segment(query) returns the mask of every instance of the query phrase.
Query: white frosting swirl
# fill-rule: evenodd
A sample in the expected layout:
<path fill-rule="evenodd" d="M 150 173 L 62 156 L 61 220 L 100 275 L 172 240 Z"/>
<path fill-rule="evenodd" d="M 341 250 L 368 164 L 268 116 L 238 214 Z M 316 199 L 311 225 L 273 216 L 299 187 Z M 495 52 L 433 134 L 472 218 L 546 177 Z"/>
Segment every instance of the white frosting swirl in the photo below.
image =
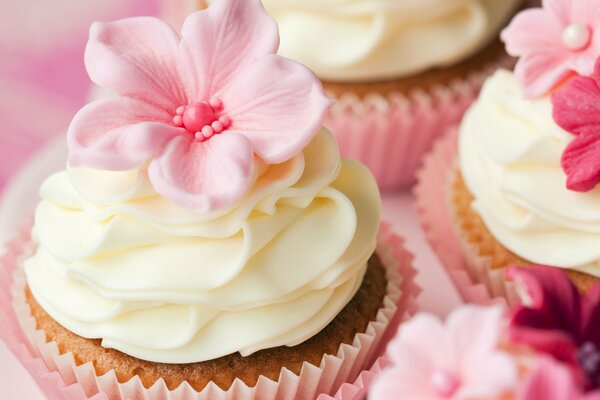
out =
<path fill-rule="evenodd" d="M 552 119 L 552 107 L 549 97 L 533 100 L 524 99 L 512 73 L 501 69 L 485 83 L 479 99 L 468 112 L 460 128 L 460 140 L 459 149 L 460 169 L 469 190 L 474 196 L 473 208 L 480 214 L 489 230 L 500 243 L 519 256 L 531 262 L 578 270 L 600 278 L 600 188 L 584 193 L 571 191 L 566 188 L 566 176 L 561 167 L 560 160 L 563 150 L 574 137 L 560 128 Z"/>
<path fill-rule="evenodd" d="M 352 298 L 362 281 L 368 259 L 374 250 L 380 216 L 379 195 L 371 174 L 359 164 L 340 160 L 337 146 L 331 134 L 323 130 L 302 153 L 286 163 L 262 167 L 253 190 L 232 209 L 212 215 L 193 213 L 168 202 L 153 191 L 144 169 L 127 172 L 108 172 L 86 169 L 70 169 L 51 176 L 41 187 L 42 200 L 37 209 L 34 233 L 39 243 L 37 252 L 25 264 L 28 283 L 36 299 L 53 318 L 72 332 L 87 338 L 103 338 L 102 344 L 138 358 L 155 362 L 184 363 L 204 361 L 237 352 L 246 355 L 265 348 L 301 343 L 323 329 Z"/>
<path fill-rule="evenodd" d="M 263 0 L 266 9 L 279 23 L 281 39 L 280 54 L 299 61 L 311 68 L 321 78 L 333 81 L 353 81 L 380 80 L 405 77 L 436 67 L 445 67 L 462 61 L 487 45 L 518 6 L 522 0 Z"/>

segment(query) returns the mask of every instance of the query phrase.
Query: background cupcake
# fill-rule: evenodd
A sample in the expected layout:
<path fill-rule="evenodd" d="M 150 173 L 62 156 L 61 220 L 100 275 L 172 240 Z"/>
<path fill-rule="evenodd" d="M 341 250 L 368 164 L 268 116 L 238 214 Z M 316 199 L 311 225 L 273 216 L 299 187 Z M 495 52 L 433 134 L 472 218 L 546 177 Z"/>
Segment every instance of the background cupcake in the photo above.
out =
<path fill-rule="evenodd" d="M 584 1 L 572 2 L 546 1 L 543 8 L 524 11 L 516 17 L 503 34 L 509 51 L 520 57 L 514 73 L 500 70 L 485 83 L 479 99 L 467 113 L 458 131 L 458 155 L 447 155 L 454 139 L 450 138 L 436 149 L 421 177 L 419 203 L 433 243 L 450 242 L 435 226 L 443 217 L 431 219 L 432 202 L 422 196 L 436 181 L 446 188 L 449 207 L 448 218 L 454 223 L 470 279 L 477 283 L 484 283 L 491 294 L 513 297 L 504 285 L 503 268 L 512 263 L 534 263 L 551 265 L 567 269 L 569 275 L 581 290 L 586 291 L 600 277 L 598 245 L 597 159 L 593 150 L 595 146 L 593 126 L 598 114 L 593 105 L 598 75 L 592 71 L 600 50 L 595 34 L 600 24 L 600 18 L 592 3 Z M 545 29 L 534 36 L 529 33 L 539 24 Z M 451 269 L 460 270 L 455 258 L 448 263 Z M 457 157 L 458 170 L 452 167 Z"/>

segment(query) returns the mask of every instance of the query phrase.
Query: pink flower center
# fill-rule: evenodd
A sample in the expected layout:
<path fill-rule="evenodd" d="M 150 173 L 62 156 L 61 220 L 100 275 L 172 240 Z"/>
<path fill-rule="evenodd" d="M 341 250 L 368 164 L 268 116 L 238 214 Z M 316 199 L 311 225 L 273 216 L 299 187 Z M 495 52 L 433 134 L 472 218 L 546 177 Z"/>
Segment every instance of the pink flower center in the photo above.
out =
<path fill-rule="evenodd" d="M 196 140 L 203 142 L 207 140 L 215 134 L 220 134 L 231 125 L 231 119 L 225 115 L 220 115 L 223 107 L 222 102 L 218 99 L 214 99 L 209 102 L 199 102 L 185 106 L 177 107 L 176 114 L 173 118 L 173 123 L 177 126 L 183 127 L 195 135 Z"/>
<path fill-rule="evenodd" d="M 454 394 L 461 385 L 460 379 L 455 374 L 445 370 L 436 370 L 430 377 L 430 387 L 435 393 L 443 398 L 449 398 L 454 395 Z"/>
<path fill-rule="evenodd" d="M 592 31 L 590 27 L 586 25 L 577 23 L 572 23 L 566 27 L 563 31 L 562 40 L 564 45 L 569 49 L 573 51 L 583 50 L 583 49 L 587 48 L 591 41 L 592 35 Z"/>

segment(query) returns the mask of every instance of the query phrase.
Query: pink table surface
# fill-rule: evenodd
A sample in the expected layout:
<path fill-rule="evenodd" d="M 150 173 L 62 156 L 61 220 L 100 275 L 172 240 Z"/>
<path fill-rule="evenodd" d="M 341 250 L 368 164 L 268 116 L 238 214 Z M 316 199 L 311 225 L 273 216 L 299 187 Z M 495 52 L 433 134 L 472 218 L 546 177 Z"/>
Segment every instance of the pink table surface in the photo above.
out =
<path fill-rule="evenodd" d="M 383 196 L 384 219 L 391 224 L 396 232 L 406 239 L 406 246 L 415 256 L 414 265 L 418 270 L 417 283 L 424 289 L 418 300 L 421 309 L 443 316 L 463 301 L 425 240 L 423 233 L 419 225 L 417 215 L 412 206 L 413 198 L 409 192 Z M 9 183 L 0 202 L 0 244 L 9 238 L 14 231 L 33 210 L 38 200 L 37 189 L 46 176 L 64 167 L 66 154 L 64 139 L 60 138 L 55 140 L 36 154 L 32 159 Z M 0 399 L 17 399 L 36 400 L 44 398 L 34 382 L 6 348 L 0 341 Z"/>

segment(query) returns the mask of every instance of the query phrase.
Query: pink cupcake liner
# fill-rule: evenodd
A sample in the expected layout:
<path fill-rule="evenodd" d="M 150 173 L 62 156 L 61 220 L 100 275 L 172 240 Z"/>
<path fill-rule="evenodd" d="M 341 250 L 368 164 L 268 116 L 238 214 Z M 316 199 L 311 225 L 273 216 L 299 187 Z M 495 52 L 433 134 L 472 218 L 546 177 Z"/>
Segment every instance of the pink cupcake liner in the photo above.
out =
<path fill-rule="evenodd" d="M 483 304 L 506 302 L 511 305 L 517 302 L 517 296 L 513 283 L 505 279 L 504 270 L 492 269 L 490 257 L 480 256 L 476 245 L 469 242 L 461 232 L 454 220 L 452 209 L 452 185 L 457 169 L 457 150 L 458 130 L 454 126 L 448 132 L 446 136 L 435 143 L 432 152 L 425 157 L 423 166 L 417 173 L 418 182 L 414 189 L 416 208 L 427 239 L 465 301 L 470 303 Z"/>
<path fill-rule="evenodd" d="M 437 86 L 428 91 L 418 89 L 407 95 L 398 92 L 385 96 L 374 93 L 368 95 L 363 99 L 353 93 L 345 93 L 337 99 L 325 122 L 325 126 L 332 131 L 338 142 L 342 156 L 359 160 L 371 169 L 381 189 L 385 191 L 397 190 L 411 185 L 415 180 L 415 173 L 421 164 L 422 158 L 431 148 L 434 141 L 445 133 L 448 127 L 458 123 L 466 110 L 477 97 L 484 80 L 498 68 L 511 66 L 514 60 L 506 56 L 486 65 L 483 69 L 472 72 L 462 79 L 455 79 L 447 86 Z"/>
<path fill-rule="evenodd" d="M 30 373 L 48 398 L 65 400 L 84 399 L 100 400 L 117 399 L 171 400 L 204 399 L 280 399 L 357 400 L 365 397 L 372 381 L 379 371 L 390 363 L 382 355 L 389 340 L 395 333 L 399 324 L 414 315 L 418 308 L 415 299 L 420 290 L 414 282 L 415 270 L 412 266 L 412 255 L 404 249 L 402 240 L 392 232 L 388 225 L 382 224 L 377 252 L 386 267 L 388 280 L 387 293 L 375 320 L 370 322 L 365 332 L 357 334 L 352 345 L 342 344 L 337 355 L 324 355 L 319 367 L 305 362 L 299 376 L 286 369 L 282 370 L 277 383 L 262 376 L 255 387 L 251 388 L 238 379 L 227 392 L 211 382 L 201 393 L 195 392 L 187 382 L 174 390 L 168 390 L 164 382 L 160 380 L 147 390 L 136 377 L 125 383 L 119 383 L 113 371 L 98 377 L 91 363 L 77 366 L 71 353 L 60 355 L 56 342 L 47 342 L 44 332 L 36 329 L 36 325 L 25 299 L 24 288 L 26 283 L 22 266 L 24 259 L 34 251 L 28 228 L 18 233 L 17 238 L 8 244 L 6 253 L 0 260 L 0 337 Z"/>

